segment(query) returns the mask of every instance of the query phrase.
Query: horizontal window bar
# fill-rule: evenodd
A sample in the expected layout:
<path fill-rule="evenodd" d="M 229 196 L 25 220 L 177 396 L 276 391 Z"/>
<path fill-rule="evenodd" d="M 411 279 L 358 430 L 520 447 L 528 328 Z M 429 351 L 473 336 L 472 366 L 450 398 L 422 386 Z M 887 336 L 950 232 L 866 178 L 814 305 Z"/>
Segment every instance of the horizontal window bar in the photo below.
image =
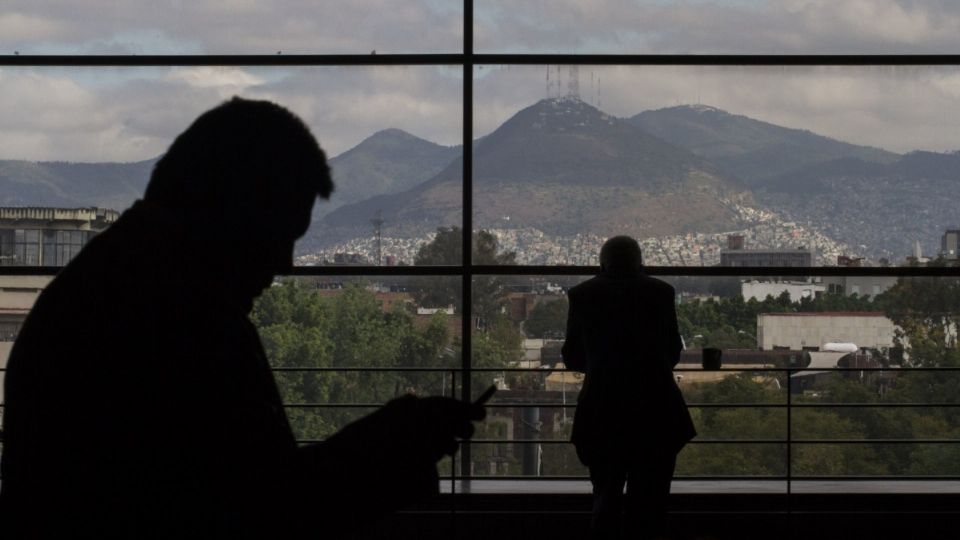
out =
<path fill-rule="evenodd" d="M 598 65 L 705 65 L 728 66 L 763 66 L 796 65 L 809 66 L 824 65 L 847 66 L 894 65 L 951 65 L 960 63 L 960 55 L 952 54 L 910 54 L 898 55 L 886 54 L 864 55 L 837 55 L 731 54 L 540 54 L 473 54 L 472 59 L 475 64 L 522 64 L 526 65 L 563 64 Z"/>
<path fill-rule="evenodd" d="M 690 444 L 794 444 L 815 445 L 840 444 L 844 445 L 851 444 L 855 445 L 860 444 L 960 444 L 960 439 L 795 439 L 695 439 L 687 443 Z M 473 444 L 572 444 L 569 440 L 551 439 L 471 439 L 467 441 L 461 441 Z"/>
<path fill-rule="evenodd" d="M 362 408 L 378 408 L 383 407 L 386 403 L 286 403 L 282 405 L 285 408 Z"/>
<path fill-rule="evenodd" d="M 462 367 L 382 367 L 358 366 L 356 367 L 271 367 L 270 370 L 276 372 L 443 372 L 448 373 L 453 372 L 457 373 L 462 372 Z"/>
<path fill-rule="evenodd" d="M 784 403 L 688 403 L 686 407 L 693 408 L 955 408 L 960 407 L 960 403 L 795 403 L 790 404 Z M 377 408 L 382 407 L 386 403 L 365 402 L 361 403 L 344 402 L 346 403 L 285 403 L 282 407 L 293 408 Z M 533 402 L 485 403 L 486 408 L 526 408 L 530 407 L 551 408 L 576 408 L 577 403 Z M 4 403 L 0 403 L 0 408 L 4 407 Z"/>
<path fill-rule="evenodd" d="M 688 408 L 955 408 L 960 407 L 960 403 L 807 403 L 793 403 L 789 404 L 783 403 L 687 403 Z M 501 402 L 484 404 L 488 408 L 527 408 L 531 407 L 550 408 L 575 408 L 577 403 L 533 402 Z M 382 407 L 386 403 L 286 403 L 283 407 L 296 408 L 370 408 Z"/>
<path fill-rule="evenodd" d="M 312 54 L 218 55 L 32 55 L 27 54 L 9 55 L 0 55 L 0 66 L 186 66 L 394 66 L 417 65 L 463 65 L 466 61 L 465 55 L 457 53 L 423 54 Z"/>
<path fill-rule="evenodd" d="M 713 476 L 693 475 L 675 475 L 672 480 L 705 481 L 738 481 L 742 480 L 799 481 L 848 481 L 852 482 L 861 481 L 953 481 L 960 480 L 959 475 L 928 475 L 924 476 L 908 475 L 901 476 L 879 475 L 875 476 L 855 475 L 844 476 L 840 475 L 819 475 L 799 476 L 795 475 L 788 477 L 784 475 L 717 475 Z M 499 480 L 550 481 L 589 480 L 586 475 L 580 476 L 571 475 L 539 476 L 508 475 L 500 476 L 453 476 L 448 475 L 442 478 L 448 481 L 452 479 L 459 480 Z"/>
<path fill-rule="evenodd" d="M 960 367 L 953 366 L 947 367 L 861 367 L 825 367 L 821 368 L 799 367 L 741 368 L 729 365 L 721 369 L 708 371 L 733 373 L 746 372 L 801 372 L 806 371 L 829 372 L 891 372 L 898 373 L 947 372 L 960 371 Z M 465 370 L 461 367 L 378 367 L 366 366 L 344 367 L 312 367 L 308 366 L 300 367 L 286 366 L 284 367 L 270 367 L 271 371 L 280 372 L 421 372 L 444 373 L 461 373 Z M 541 368 L 505 368 L 479 367 L 470 369 L 471 372 L 550 373 L 564 372 L 579 373 L 573 369 Z M 673 368 L 673 372 L 700 372 L 707 371 L 700 368 Z M 8 369 L 0 367 L 0 373 Z"/>
<path fill-rule="evenodd" d="M 783 367 L 761 368 L 738 368 L 734 365 L 728 365 L 718 370 L 707 370 L 714 372 L 802 372 L 806 371 L 827 372 L 892 372 L 896 373 L 937 372 L 943 372 L 960 371 L 960 367 L 953 366 L 943 367 L 843 367 Z M 678 372 L 702 372 L 706 370 L 699 368 L 675 368 L 671 371 Z M 766 351 L 749 349 L 753 352 L 768 352 Z M 803 351 L 793 351 L 799 353 Z"/>
<path fill-rule="evenodd" d="M 351 54 L 175 55 L 32 55 L 26 54 L 0 55 L 0 66 L 170 66 L 174 65 L 217 66 L 366 66 L 476 64 L 552 65 L 559 64 L 602 65 L 702 65 L 725 66 L 804 66 L 949 65 L 960 64 L 960 55 L 950 54 L 801 55 L 768 54 L 764 55 L 629 54 L 496 54 L 424 53 L 420 54 Z"/>
<path fill-rule="evenodd" d="M 934 277 L 960 276 L 960 266 L 948 267 L 921 267 L 901 266 L 879 267 L 837 267 L 831 266 L 781 267 L 685 266 L 644 266 L 645 274 L 657 276 L 727 276 L 731 277 L 772 276 L 851 276 Z M 471 267 L 473 275 L 594 275 L 600 272 L 599 266 L 542 266 L 496 265 L 476 265 Z"/>
<path fill-rule="evenodd" d="M 793 402 L 789 407 L 798 408 L 951 408 L 960 407 L 960 403 L 955 402 L 941 403 L 829 403 Z"/>
<path fill-rule="evenodd" d="M 960 277 L 960 266 L 928 267 L 895 266 L 887 267 L 736 267 L 714 266 L 646 266 L 645 273 L 656 276 L 710 276 L 733 277 L 770 276 L 833 276 L 846 277 L 869 276 L 905 277 Z M 377 276 L 484 275 L 552 275 L 591 276 L 599 273 L 599 266 L 559 266 L 479 265 L 468 267 L 451 265 L 447 266 L 297 266 L 285 275 L 292 276 Z M 54 276 L 59 271 L 59 267 L 13 266 L 1 266 L 0 275 L 33 275 Z"/>
<path fill-rule="evenodd" d="M 589 476 L 571 475 L 533 476 L 513 475 L 494 476 L 486 475 L 456 476 L 446 475 L 442 477 L 441 481 L 460 480 L 515 480 L 544 482 L 557 481 L 584 480 L 589 480 Z M 731 481 L 748 480 L 771 480 L 784 481 L 788 480 L 787 476 L 781 475 L 758 476 L 754 475 L 726 475 L 704 476 L 686 476 L 674 475 L 673 480 L 727 480 Z"/>

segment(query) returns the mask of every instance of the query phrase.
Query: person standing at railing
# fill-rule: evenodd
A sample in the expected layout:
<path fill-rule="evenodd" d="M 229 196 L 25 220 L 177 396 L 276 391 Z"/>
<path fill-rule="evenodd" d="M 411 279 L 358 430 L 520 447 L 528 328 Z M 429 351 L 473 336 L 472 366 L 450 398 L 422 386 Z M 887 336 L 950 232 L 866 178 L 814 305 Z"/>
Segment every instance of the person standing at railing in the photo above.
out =
<path fill-rule="evenodd" d="M 83 249 L 40 295 L 13 348 L 6 373 L 0 528 L 1 538 L 266 538 L 339 537 L 380 515 L 438 492 L 437 461 L 473 432 L 472 421 L 483 418 L 484 408 L 445 398 L 400 397 L 319 444 L 297 446 L 257 332 L 247 316 L 255 299 L 277 274 L 291 271 L 294 241 L 306 232 L 316 196 L 327 199 L 333 188 L 324 154 L 302 120 L 275 103 L 234 99 L 201 115 L 156 164 L 144 197 Z"/>
<path fill-rule="evenodd" d="M 672 375 L 672 369 L 679 360 L 682 344 L 677 324 L 673 286 L 643 274 L 641 249 L 635 239 L 617 235 L 603 244 L 600 254 L 601 271 L 599 275 L 570 289 L 566 339 L 561 351 L 566 367 L 586 374 L 578 399 L 571 439 L 581 462 L 589 468 L 593 491 L 592 537 L 596 539 L 621 538 L 621 512 L 626 514 L 625 529 L 628 538 L 655 538 L 666 533 L 666 507 L 677 454 L 696 434 L 683 397 Z M 626 500 L 622 495 L 626 483 Z"/>

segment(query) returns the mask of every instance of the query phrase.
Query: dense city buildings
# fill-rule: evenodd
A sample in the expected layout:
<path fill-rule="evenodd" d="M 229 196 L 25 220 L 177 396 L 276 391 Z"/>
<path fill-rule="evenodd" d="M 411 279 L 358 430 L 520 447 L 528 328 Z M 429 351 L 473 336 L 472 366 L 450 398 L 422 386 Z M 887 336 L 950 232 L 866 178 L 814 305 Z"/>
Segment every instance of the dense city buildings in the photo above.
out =
<path fill-rule="evenodd" d="M 807 267 L 812 266 L 813 257 L 811 252 L 803 247 L 796 249 L 730 249 L 722 250 L 720 256 L 720 266 L 731 267 Z"/>

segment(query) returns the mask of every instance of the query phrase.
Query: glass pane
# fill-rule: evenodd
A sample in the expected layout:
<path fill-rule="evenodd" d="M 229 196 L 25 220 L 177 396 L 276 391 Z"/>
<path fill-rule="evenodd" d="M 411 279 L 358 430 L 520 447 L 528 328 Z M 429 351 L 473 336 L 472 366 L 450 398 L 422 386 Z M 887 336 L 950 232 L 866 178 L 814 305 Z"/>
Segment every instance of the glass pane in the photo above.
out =
<path fill-rule="evenodd" d="M 495 236 L 502 249 L 516 255 L 492 263 L 594 265 L 603 240 L 618 233 L 634 236 L 642 243 L 645 263 L 652 266 L 879 266 L 923 263 L 939 256 L 956 259 L 956 210 L 948 196 L 960 175 L 960 154 L 956 154 L 955 127 L 960 121 L 960 93 L 954 91 L 960 76 L 957 66 L 800 67 L 622 66 L 485 66 L 475 70 L 474 226 Z M 849 293 L 873 294 L 875 282 L 846 283 Z"/>
<path fill-rule="evenodd" d="M 4 4 L 4 15 L 0 19 L 0 50 L 5 54 L 243 54 L 352 54 L 460 52 L 463 43 L 462 2 L 455 0 L 409 0 L 380 3 L 369 0 L 344 0 L 320 3 L 297 3 L 262 0 L 224 3 L 212 0 L 152 2 L 146 0 L 76 4 L 72 2 L 32 2 L 28 0 L 15 0 Z"/>
<path fill-rule="evenodd" d="M 0 205 L 73 208 L 94 207 L 122 211 L 142 195 L 154 164 L 176 136 L 200 114 L 234 95 L 276 101 L 302 117 L 327 152 L 336 188 L 330 200 L 317 203 L 312 228 L 297 245 L 298 264 L 416 264 L 420 248 L 438 235 L 438 228 L 458 226 L 462 219 L 460 146 L 462 135 L 462 69 L 445 66 L 345 68 L 181 67 L 137 68 L 0 68 L 0 91 L 9 98 L 7 107 L 0 106 L 0 121 L 5 127 L 0 136 Z M 411 205 L 430 185 L 430 209 Z M 441 261 L 453 259 L 446 251 L 440 250 Z"/>
<path fill-rule="evenodd" d="M 955 5 L 937 0 L 916 0 L 909 2 L 840 2 L 773 0 L 732 1 L 728 0 L 604 0 L 589 2 L 512 2 L 504 0 L 481 0 L 476 2 L 476 48 L 478 52 L 528 53 L 675 54 L 871 54 L 950 53 L 956 50 L 959 41 L 952 29 L 960 15 Z"/>
<path fill-rule="evenodd" d="M 676 476 L 786 476 L 787 403 L 793 406 L 790 417 L 794 474 L 820 476 L 882 475 L 900 477 L 956 474 L 948 461 L 954 450 L 949 441 L 960 441 L 960 407 L 956 407 L 960 360 L 956 348 L 960 278 L 890 278 L 876 297 L 850 294 L 849 287 L 827 287 L 835 278 L 809 276 L 803 287 L 821 287 L 814 296 L 793 287 L 799 278 L 660 276 L 675 288 L 678 329 L 688 348 L 681 353 L 674 375 L 689 407 L 699 436 L 681 452 Z M 549 275 L 531 276 L 476 276 L 474 283 L 474 312 L 478 317 L 474 332 L 474 380 L 499 386 L 489 411 L 493 425 L 481 437 L 502 440 L 477 443 L 486 448 L 472 460 L 480 474 L 514 475 L 582 474 L 571 448 L 539 441 L 568 441 L 577 396 L 583 383 L 582 374 L 566 371 L 560 351 L 564 342 L 568 310 L 567 291 L 589 277 Z M 739 480 L 729 486 L 690 484 L 684 490 L 762 489 L 751 481 Z M 721 369 L 703 369 L 704 348 L 720 349 Z M 526 446 L 541 446 L 537 454 L 503 438 L 510 441 L 534 440 Z M 925 441 L 914 443 L 870 443 L 880 439 Z M 948 489 L 941 486 L 899 486 L 904 489 Z M 830 489 L 826 480 L 804 489 Z M 483 385 L 474 384 L 475 396 Z"/>

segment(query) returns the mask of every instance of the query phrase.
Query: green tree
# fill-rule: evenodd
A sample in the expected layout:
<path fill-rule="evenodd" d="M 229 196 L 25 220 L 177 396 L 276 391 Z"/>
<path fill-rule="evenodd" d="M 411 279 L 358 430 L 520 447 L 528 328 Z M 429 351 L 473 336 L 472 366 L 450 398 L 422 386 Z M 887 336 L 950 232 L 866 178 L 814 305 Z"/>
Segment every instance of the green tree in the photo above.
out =
<path fill-rule="evenodd" d="M 271 366 L 277 368 L 322 368 L 332 366 L 334 345 L 330 336 L 330 307 L 318 295 L 312 294 L 297 282 L 290 280 L 266 290 L 258 300 L 250 318 L 257 327 Z M 331 372 L 315 373 L 304 371 L 279 371 L 274 374 L 283 400 L 287 404 L 328 402 L 330 398 L 329 393 L 337 374 Z M 299 438 L 313 439 L 326 437 L 336 430 L 330 418 L 306 408 L 287 408 L 287 415 L 295 434 Z"/>
<path fill-rule="evenodd" d="M 543 338 L 552 335 L 561 335 L 565 333 L 568 308 L 568 302 L 565 297 L 551 299 L 543 299 L 534 306 L 523 325 L 524 334 L 532 338 Z"/>
<path fill-rule="evenodd" d="M 325 297 L 315 288 L 299 280 L 287 280 L 263 292 L 250 316 L 257 328 L 272 367 L 289 369 L 274 372 L 283 401 L 288 404 L 360 403 L 377 404 L 408 391 L 423 394 L 449 394 L 443 374 L 394 371 L 308 371 L 312 368 L 388 368 L 451 365 L 456 352 L 451 347 L 446 315 L 437 313 L 424 325 L 416 325 L 412 313 L 400 307 L 384 313 L 374 294 L 361 283 L 350 284 L 333 297 Z M 312 439 L 325 438 L 350 421 L 370 412 L 369 408 L 288 407 L 287 415 L 298 438 Z"/>
<path fill-rule="evenodd" d="M 439 227 L 434 239 L 420 247 L 414 261 L 415 265 L 462 265 L 462 248 L 463 236 L 460 227 Z M 453 277 L 440 277 L 419 280 L 415 288 L 418 301 L 421 305 L 435 307 L 453 305 L 458 313 L 462 313 L 460 279 Z M 501 278 L 490 276 L 476 276 L 472 284 L 473 293 L 472 306 L 473 314 L 484 321 L 490 319 L 501 310 L 504 283 Z M 496 237 L 489 232 L 481 230 L 473 233 L 473 243 L 472 260 L 474 265 L 508 265 L 515 264 L 515 252 L 499 253 Z"/>
<path fill-rule="evenodd" d="M 684 475 L 779 475 L 785 474 L 785 444 L 744 444 L 740 443 L 696 444 L 687 445 L 678 459 L 677 472 Z M 691 413 L 700 439 L 718 440 L 729 439 L 747 440 L 756 439 L 786 439 L 786 411 L 780 407 L 760 408 L 735 407 L 731 408 L 707 407 L 691 409 Z M 729 376 L 719 382 L 694 384 L 687 394 L 687 400 L 710 404 L 783 404 L 784 396 L 766 384 L 746 374 Z"/>

